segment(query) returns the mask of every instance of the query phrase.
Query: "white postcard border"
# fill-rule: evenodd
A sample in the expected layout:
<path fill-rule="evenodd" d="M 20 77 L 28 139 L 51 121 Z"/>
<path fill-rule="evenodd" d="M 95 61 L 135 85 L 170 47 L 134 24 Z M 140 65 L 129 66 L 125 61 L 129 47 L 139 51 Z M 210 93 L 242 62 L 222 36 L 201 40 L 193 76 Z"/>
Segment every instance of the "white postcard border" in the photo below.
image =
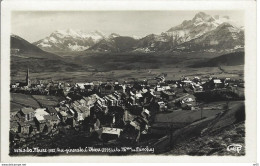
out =
<path fill-rule="evenodd" d="M 171 1 L 17 1 L 14 0 L 10 1 L 3 1 L 1 4 L 1 85 L 1 161 L 6 162 L 17 162 L 21 163 L 36 162 L 256 162 L 256 2 L 254 1 Z M 50 10 L 61 11 L 74 10 L 78 11 L 83 10 L 162 10 L 243 10 L 245 13 L 245 79 L 246 125 L 246 155 L 241 157 L 227 156 L 204 156 L 200 157 L 196 156 L 176 156 L 150 155 L 144 156 L 140 155 L 134 156 L 68 156 L 42 157 L 37 157 L 33 156 L 29 157 L 11 157 L 8 155 L 9 151 L 9 126 L 10 94 L 9 90 L 10 80 L 10 34 L 11 12 L 16 10 L 27 11 Z"/>

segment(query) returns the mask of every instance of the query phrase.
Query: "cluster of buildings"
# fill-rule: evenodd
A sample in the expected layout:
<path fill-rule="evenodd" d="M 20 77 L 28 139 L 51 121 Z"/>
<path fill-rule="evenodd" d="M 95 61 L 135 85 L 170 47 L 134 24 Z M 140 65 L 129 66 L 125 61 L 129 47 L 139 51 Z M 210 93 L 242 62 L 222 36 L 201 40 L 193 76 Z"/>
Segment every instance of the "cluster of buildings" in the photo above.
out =
<path fill-rule="evenodd" d="M 36 109 L 24 107 L 19 110 L 15 115 L 11 116 L 10 129 L 10 131 L 12 135 L 13 141 L 25 141 L 26 138 L 34 136 L 41 133 L 50 133 L 54 134 L 58 132 L 58 126 L 61 121 L 61 120 L 57 112 L 55 112 L 50 108 L 40 108 Z"/>
<path fill-rule="evenodd" d="M 232 84 L 232 80 L 227 78 L 225 79 L 212 78 L 204 82 L 198 76 L 191 79 L 184 77 L 176 81 L 168 81 L 162 76 L 149 80 L 130 82 L 132 83 L 106 82 L 75 83 L 74 85 L 62 83 L 50 83 L 46 85 L 40 84 L 32 85 L 29 76 L 29 71 L 28 69 L 25 83 L 15 84 L 11 85 L 11 90 L 22 88 L 25 90 L 36 88 L 40 89 L 45 86 L 44 90 L 49 94 L 64 95 L 65 100 L 61 102 L 55 107 L 38 108 L 36 109 L 26 107 L 22 108 L 15 114 L 11 116 L 11 126 L 10 130 L 13 136 L 13 140 L 19 141 L 26 138 L 41 134 L 52 135 L 59 133 L 61 128 L 66 127 L 84 131 L 90 133 L 97 133 L 100 139 L 115 138 L 119 138 L 126 141 L 130 140 L 136 142 L 142 135 L 149 134 L 149 128 L 152 122 L 154 115 L 159 112 L 168 111 L 172 111 L 176 108 L 190 110 L 196 109 L 197 104 L 196 99 L 192 94 L 196 92 L 226 87 Z"/>

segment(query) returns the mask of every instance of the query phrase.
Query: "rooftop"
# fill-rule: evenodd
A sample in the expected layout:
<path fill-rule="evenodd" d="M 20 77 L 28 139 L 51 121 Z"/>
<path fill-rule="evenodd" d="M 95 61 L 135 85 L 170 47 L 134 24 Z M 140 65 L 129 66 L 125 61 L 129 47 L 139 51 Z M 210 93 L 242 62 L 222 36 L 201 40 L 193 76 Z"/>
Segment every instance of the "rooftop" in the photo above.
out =
<path fill-rule="evenodd" d="M 21 108 L 21 110 L 24 114 L 28 114 L 34 112 L 34 109 L 25 107 L 23 108 Z"/>
<path fill-rule="evenodd" d="M 106 134 L 112 134 L 119 135 L 122 130 L 123 129 L 117 128 L 103 127 L 102 130 L 103 128 L 103 132 L 101 133 Z"/>
<path fill-rule="evenodd" d="M 174 95 L 175 93 L 168 91 L 163 91 L 164 94 L 170 95 Z"/>
<path fill-rule="evenodd" d="M 20 125 L 17 123 L 19 122 L 13 121 L 15 122 L 11 122 L 10 126 L 12 127 Z"/>
<path fill-rule="evenodd" d="M 58 111 L 56 109 L 52 107 L 48 107 L 47 111 L 48 110 L 50 113 L 56 113 Z"/>
<path fill-rule="evenodd" d="M 31 125 L 27 122 L 18 122 L 20 126 L 28 126 Z"/>
<path fill-rule="evenodd" d="M 136 96 L 136 97 L 140 98 L 143 97 L 141 93 L 137 93 Z"/>
<path fill-rule="evenodd" d="M 50 114 L 47 112 L 46 113 L 46 108 L 39 108 L 35 110 L 35 116 L 39 116 L 37 115 L 41 116 L 48 115 Z"/>
<path fill-rule="evenodd" d="M 150 114 L 149 110 L 145 109 L 144 112 L 148 114 L 149 116 Z"/>
<path fill-rule="evenodd" d="M 216 83 L 222 83 L 220 79 L 214 79 L 213 82 Z"/>
<path fill-rule="evenodd" d="M 35 115 L 35 117 L 37 120 L 37 121 L 41 122 L 45 121 L 45 120 L 44 116 L 40 115 Z M 46 115 L 45 114 L 45 116 L 46 116 Z"/>
<path fill-rule="evenodd" d="M 46 115 L 45 114 L 44 119 L 49 120 L 59 120 L 58 116 L 56 115 L 52 116 L 48 115 Z"/>
<path fill-rule="evenodd" d="M 60 113 L 63 117 L 68 115 L 67 114 L 67 113 L 63 111 L 60 112 Z"/>
<path fill-rule="evenodd" d="M 73 107 L 73 111 L 74 110 L 79 113 L 82 113 L 81 109 L 80 109 L 77 107 Z"/>

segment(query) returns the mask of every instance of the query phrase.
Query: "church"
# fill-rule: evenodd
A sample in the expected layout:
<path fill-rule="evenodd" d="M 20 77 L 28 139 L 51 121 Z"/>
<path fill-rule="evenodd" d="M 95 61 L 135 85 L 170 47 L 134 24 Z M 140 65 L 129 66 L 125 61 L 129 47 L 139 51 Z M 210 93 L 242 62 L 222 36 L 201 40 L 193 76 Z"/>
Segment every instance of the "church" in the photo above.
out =
<path fill-rule="evenodd" d="M 29 77 L 29 68 L 27 68 L 27 72 L 25 82 L 19 82 L 19 87 L 25 87 L 23 86 L 31 87 L 31 81 Z"/>

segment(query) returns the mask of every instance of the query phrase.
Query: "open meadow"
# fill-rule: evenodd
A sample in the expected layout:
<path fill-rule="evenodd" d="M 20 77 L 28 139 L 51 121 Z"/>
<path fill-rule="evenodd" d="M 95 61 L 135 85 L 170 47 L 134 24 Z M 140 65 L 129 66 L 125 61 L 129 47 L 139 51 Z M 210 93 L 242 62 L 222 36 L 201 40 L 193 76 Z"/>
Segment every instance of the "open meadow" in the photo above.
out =
<path fill-rule="evenodd" d="M 63 98 L 61 97 L 53 96 L 39 95 L 35 95 L 16 93 L 11 93 L 11 112 L 16 112 L 20 110 L 21 108 L 26 107 L 30 107 L 35 108 L 33 109 L 39 108 L 42 106 L 57 106 L 62 99 L 63 101 Z"/>
<path fill-rule="evenodd" d="M 207 76 L 216 77 L 226 77 L 238 79 L 243 79 L 244 67 L 242 64 L 241 66 L 223 67 L 224 71 L 219 69 L 218 67 L 214 67 L 192 68 L 184 68 L 172 67 L 156 69 L 147 69 L 125 70 L 114 70 L 101 72 L 97 71 L 91 71 L 93 72 L 88 71 L 68 72 L 47 72 L 35 73 L 31 72 L 30 75 L 32 81 L 41 80 L 45 81 L 49 81 L 54 80 L 54 81 L 75 82 L 101 81 L 116 80 L 121 81 L 128 80 L 126 81 L 138 80 L 151 79 L 163 73 L 167 74 L 166 80 L 178 80 L 183 76 L 192 77 L 196 76 L 203 77 Z M 12 77 L 12 81 L 19 81 L 24 80 L 26 73 L 24 72 L 18 72 L 17 75 Z"/>

